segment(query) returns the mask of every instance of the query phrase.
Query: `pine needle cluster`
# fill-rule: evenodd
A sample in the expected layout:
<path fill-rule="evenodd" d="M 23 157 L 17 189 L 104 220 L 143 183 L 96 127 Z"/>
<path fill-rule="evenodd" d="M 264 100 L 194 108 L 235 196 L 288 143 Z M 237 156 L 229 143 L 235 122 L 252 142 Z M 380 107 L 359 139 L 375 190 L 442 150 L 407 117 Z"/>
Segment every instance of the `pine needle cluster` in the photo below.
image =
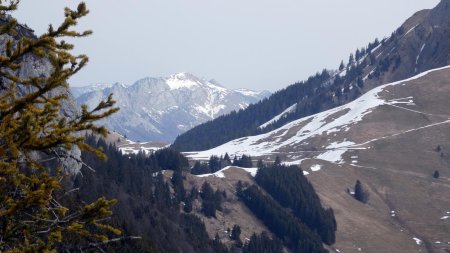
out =
<path fill-rule="evenodd" d="M 68 98 L 68 79 L 82 69 L 88 61 L 87 55 L 71 55 L 72 45 L 64 39 L 89 36 L 91 31 L 78 32 L 74 29 L 79 19 L 87 15 L 89 11 L 84 3 L 80 3 L 75 11 L 66 7 L 64 21 L 57 27 L 49 26 L 47 32 L 37 37 L 21 36 L 20 31 L 24 27 L 8 14 L 18 7 L 18 1 L 0 1 L 0 36 L 4 42 L 0 55 L 0 252 L 62 252 L 83 251 L 101 246 L 120 237 L 121 231 L 107 224 L 111 214 L 110 207 L 115 204 L 115 200 L 99 199 L 91 204 L 83 204 L 73 196 L 76 191 L 67 189 L 63 185 L 71 170 L 64 162 L 67 158 L 76 159 L 70 152 L 63 152 L 77 147 L 81 150 L 90 151 L 106 159 L 101 151 L 85 144 L 83 133 L 87 131 L 105 136 L 108 130 L 94 123 L 110 115 L 118 110 L 114 105 L 115 101 L 110 97 L 91 110 L 84 105 L 76 117 L 68 118 L 62 113 L 62 106 Z M 30 57 L 49 62 L 52 70 L 48 74 L 36 76 L 27 76 L 22 74 L 23 62 Z"/>

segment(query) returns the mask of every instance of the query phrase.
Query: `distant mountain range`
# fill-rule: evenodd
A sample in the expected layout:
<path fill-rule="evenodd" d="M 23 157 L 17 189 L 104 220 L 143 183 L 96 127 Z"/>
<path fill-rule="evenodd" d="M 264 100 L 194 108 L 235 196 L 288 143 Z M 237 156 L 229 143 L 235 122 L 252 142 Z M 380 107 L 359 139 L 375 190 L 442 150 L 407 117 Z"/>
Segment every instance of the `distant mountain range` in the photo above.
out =
<path fill-rule="evenodd" d="M 114 93 L 114 98 L 121 110 L 102 122 L 106 127 L 119 133 L 134 141 L 158 141 L 171 142 L 180 134 L 200 124 L 232 111 L 247 108 L 250 104 L 255 103 L 271 94 L 267 91 L 258 92 L 246 89 L 230 90 L 220 85 L 216 81 L 199 78 L 189 73 L 179 73 L 169 77 L 149 78 L 142 79 L 129 86 L 118 84 L 98 84 L 81 87 L 72 87 L 71 91 L 79 104 L 86 104 L 91 108 L 97 104 L 101 99 L 105 99 L 110 93 Z"/>
<path fill-rule="evenodd" d="M 79 103 L 86 103 L 91 107 L 110 93 L 114 93 L 121 111 L 103 124 L 136 141 L 132 142 L 113 132 L 107 141 L 116 144 L 125 158 L 106 144 L 102 146 L 110 158 L 106 164 L 99 162 L 95 173 L 88 171 L 81 179 L 80 196 L 84 199 L 99 194 L 118 198 L 117 222 L 132 234 L 142 235 L 142 243 L 148 250 L 138 244 L 139 249 L 122 252 L 153 252 L 154 247 L 166 252 L 246 252 L 261 252 L 241 249 L 232 237 L 234 226 L 238 226 L 245 247 L 254 242 L 256 246 L 262 245 L 252 234 L 266 232 L 271 238 L 280 240 L 279 251 L 323 253 L 321 246 L 314 250 L 291 250 L 299 245 L 308 245 L 312 240 L 291 236 L 293 231 L 304 231 L 295 221 L 315 221 L 315 219 L 291 219 L 296 207 L 310 214 L 319 214 L 306 201 L 293 201 L 305 196 L 303 186 L 311 184 L 317 192 L 317 196 L 309 198 L 331 210 L 336 229 L 336 238 L 324 246 L 328 252 L 375 252 L 420 253 L 450 252 L 449 228 L 450 216 L 450 99 L 450 0 L 442 0 L 434 9 L 419 11 L 388 37 L 374 41 L 356 51 L 337 70 L 324 70 L 305 81 L 291 85 L 256 103 L 267 94 L 244 90 L 230 91 L 214 82 L 183 73 L 164 78 L 145 78 L 130 86 L 103 84 L 73 89 Z M 148 154 L 167 145 L 137 141 L 173 139 L 177 135 L 195 125 L 200 124 L 178 137 L 172 147 L 182 151 L 196 165 L 190 170 L 187 162 L 170 149 L 162 149 L 145 162 L 142 150 Z M 287 165 L 299 165 L 298 174 L 290 174 L 281 166 L 263 178 L 270 165 L 279 163 Z M 216 238 L 213 243 L 224 242 L 231 250 L 196 248 L 209 243 L 202 238 Z M 250 163 L 247 169 L 229 165 L 233 161 L 243 160 L 244 153 Z M 306 175 L 309 183 L 302 185 L 294 181 L 292 175 Z M 358 182 L 367 200 L 359 202 L 356 195 Z M 206 214 L 205 207 L 217 205 L 217 215 Z M 197 194 L 207 183 L 212 187 L 211 194 Z M 193 173 L 196 168 L 207 167 L 211 173 Z M 312 230 L 313 234 L 324 233 L 322 228 Z M 173 163 L 186 163 L 171 170 Z M 206 195 L 218 197 L 209 200 Z M 218 170 L 212 171 L 213 164 Z"/>

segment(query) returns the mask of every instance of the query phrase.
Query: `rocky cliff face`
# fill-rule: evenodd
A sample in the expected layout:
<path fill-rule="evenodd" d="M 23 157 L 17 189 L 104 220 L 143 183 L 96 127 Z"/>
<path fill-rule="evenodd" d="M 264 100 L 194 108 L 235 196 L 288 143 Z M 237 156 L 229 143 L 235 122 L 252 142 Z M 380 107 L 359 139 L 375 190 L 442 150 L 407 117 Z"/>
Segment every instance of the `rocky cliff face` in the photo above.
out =
<path fill-rule="evenodd" d="M 45 76 L 49 76 L 52 71 L 52 64 L 46 59 L 37 57 L 32 54 L 29 54 L 24 56 L 20 63 L 21 67 L 18 71 L 18 76 L 24 79 L 32 77 Z M 68 89 L 61 87 L 49 92 L 48 96 L 54 96 L 58 94 L 65 94 L 69 97 L 61 106 L 60 114 L 68 118 L 73 118 L 77 116 L 79 112 L 78 108 L 74 99 L 68 90 Z M 82 166 L 80 162 L 81 158 L 81 152 L 78 147 L 74 147 L 70 150 L 60 149 L 60 152 L 63 152 L 66 158 L 62 158 L 62 162 L 65 169 L 70 173 L 74 174 L 79 172 Z M 5 45 L 6 41 L 10 39 L 17 40 L 23 37 L 35 38 L 35 36 L 32 30 L 26 26 L 18 25 L 18 34 L 13 37 L 6 34 L 0 35 L 0 54 L 4 56 L 6 48 Z M 30 92 L 31 88 L 19 84 L 18 89 L 19 97 Z M 6 20 L 0 20 L 0 25 L 5 23 Z M 0 93 L 6 88 L 4 87 L 0 87 Z"/>
<path fill-rule="evenodd" d="M 378 58 L 382 60 L 387 59 L 397 63 L 392 66 L 397 66 L 383 75 L 381 79 L 381 83 L 400 80 L 428 70 L 445 66 L 450 64 L 450 40 L 448 39 L 450 34 L 450 1 L 444 0 L 439 3 L 434 9 L 419 11 L 410 18 L 390 37 L 385 42 L 376 53 Z"/>
<path fill-rule="evenodd" d="M 254 103 L 267 96 L 269 92 L 258 92 L 242 89 L 234 91 L 223 87 L 213 80 L 209 81 L 195 76 L 189 73 L 181 73 L 167 77 L 142 79 L 129 86 L 119 84 L 109 85 L 97 85 L 71 89 L 73 94 L 82 94 L 77 97 L 78 104 L 86 104 L 91 108 L 97 104 L 100 100 L 106 98 L 110 93 L 114 93 L 114 98 L 121 109 L 117 114 L 101 122 L 110 129 L 120 133 L 135 141 L 160 141 L 171 142 L 179 134 L 186 131 L 195 126 L 229 112 L 246 108 L 249 104 Z"/>

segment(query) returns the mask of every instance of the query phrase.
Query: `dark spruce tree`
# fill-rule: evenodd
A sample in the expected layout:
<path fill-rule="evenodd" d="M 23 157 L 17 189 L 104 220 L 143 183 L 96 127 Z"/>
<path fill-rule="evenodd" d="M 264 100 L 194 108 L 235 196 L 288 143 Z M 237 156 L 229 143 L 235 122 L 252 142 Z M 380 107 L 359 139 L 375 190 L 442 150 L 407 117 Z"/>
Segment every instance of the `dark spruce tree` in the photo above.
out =
<path fill-rule="evenodd" d="M 185 213 L 189 213 L 193 210 L 192 199 L 193 198 L 190 197 L 186 198 L 185 204 L 183 208 L 183 209 Z"/>
<path fill-rule="evenodd" d="M 435 170 L 433 174 L 433 177 L 436 179 L 440 177 L 440 174 L 438 170 Z"/>
<path fill-rule="evenodd" d="M 369 193 L 365 190 L 362 184 L 358 179 L 355 184 L 354 191 L 355 194 L 354 195 L 355 199 L 363 203 L 367 203 L 369 197 Z"/>
<path fill-rule="evenodd" d="M 224 192 L 222 192 L 218 190 L 214 191 L 208 182 L 204 182 L 201 189 L 201 193 L 200 195 L 202 199 L 202 205 L 201 210 L 207 218 L 208 217 L 212 217 L 216 218 L 216 212 L 217 210 L 221 211 L 222 210 L 221 206 L 222 200 L 224 196 Z"/>
<path fill-rule="evenodd" d="M 201 210 L 206 217 L 216 217 L 216 204 L 214 191 L 210 185 L 206 182 L 204 182 L 202 186 L 201 191 L 202 205 Z"/>
<path fill-rule="evenodd" d="M 180 202 L 185 200 L 185 197 L 186 193 L 184 187 L 183 180 L 183 176 L 181 171 L 180 170 L 176 170 L 173 174 L 171 180 L 174 192 L 175 192 L 175 199 L 176 203 L 180 203 Z"/>
<path fill-rule="evenodd" d="M 188 159 L 178 152 L 170 148 L 164 148 L 166 149 L 162 149 L 155 152 L 154 155 L 158 162 L 159 166 L 160 166 L 164 169 L 173 170 L 178 170 L 190 168 L 189 167 Z"/>
<path fill-rule="evenodd" d="M 230 158 L 228 154 L 229 153 L 225 153 L 225 154 L 222 160 L 222 167 L 224 167 L 232 165 L 231 159 Z"/>
<path fill-rule="evenodd" d="M 257 166 L 258 170 L 259 168 L 263 168 L 265 166 L 262 160 L 260 158 L 257 162 Z"/>
<path fill-rule="evenodd" d="M 280 165 L 281 164 L 281 160 L 279 156 L 276 156 L 275 160 L 274 165 Z"/>
<path fill-rule="evenodd" d="M 250 239 L 250 241 L 245 244 L 242 250 L 242 253 L 282 253 L 283 251 L 283 246 L 281 241 L 277 238 L 272 239 L 266 234 L 268 233 L 263 232 L 263 233 L 259 235 L 253 234 Z"/>
<path fill-rule="evenodd" d="M 230 239 L 232 240 L 236 240 L 234 241 L 240 240 L 241 229 L 239 225 L 234 225 L 232 229 L 230 235 Z"/>
<path fill-rule="evenodd" d="M 253 164 L 251 156 L 248 156 L 244 154 L 239 158 L 235 156 L 233 163 L 233 166 L 236 166 L 246 168 L 252 168 L 253 166 Z"/>
<path fill-rule="evenodd" d="M 345 67 L 343 60 L 342 60 L 339 66 L 339 70 L 342 71 L 343 71 L 343 70 Z"/>
<path fill-rule="evenodd" d="M 221 159 L 218 157 L 213 155 L 213 156 L 210 157 L 209 162 L 209 166 L 211 173 L 214 173 L 222 169 L 221 163 Z"/>
<path fill-rule="evenodd" d="M 196 161 L 191 171 L 191 174 L 198 175 L 207 174 L 211 173 L 211 171 L 208 165 L 209 164 L 203 163 L 199 162 L 201 161 Z"/>

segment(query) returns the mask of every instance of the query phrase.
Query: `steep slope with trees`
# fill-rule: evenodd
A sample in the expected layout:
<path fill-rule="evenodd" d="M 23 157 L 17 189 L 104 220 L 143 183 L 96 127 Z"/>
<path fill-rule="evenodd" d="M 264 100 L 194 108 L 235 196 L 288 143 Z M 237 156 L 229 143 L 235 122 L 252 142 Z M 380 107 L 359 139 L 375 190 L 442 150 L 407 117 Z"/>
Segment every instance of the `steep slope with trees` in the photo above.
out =
<path fill-rule="evenodd" d="M 280 204 L 264 194 L 255 184 L 249 187 L 238 191 L 237 193 L 240 198 L 256 216 L 264 222 L 267 226 L 278 238 L 282 238 L 285 245 L 296 253 L 304 252 L 317 253 L 325 253 L 326 251 L 323 247 L 319 236 L 316 234 L 297 218 L 288 211 L 280 206 Z"/>
<path fill-rule="evenodd" d="M 343 104 L 353 100 L 368 90 L 382 84 L 404 79 L 424 71 L 450 64 L 450 43 L 448 39 L 450 35 L 450 18 L 448 14 L 450 10 L 450 4 L 448 0 L 442 0 L 434 9 L 420 11 L 409 19 L 389 37 L 380 41 L 376 40 L 351 54 L 346 65 L 342 62 L 338 71 L 324 71 L 313 76 L 306 81 L 294 84 L 273 94 L 268 98 L 243 110 L 223 116 L 192 129 L 178 137 L 173 144 L 174 148 L 183 151 L 195 151 L 206 150 L 237 138 L 252 135 L 268 132 L 296 119 L 329 109 Z M 291 106 L 295 108 L 270 124 L 262 128 L 260 126 L 271 120 Z"/>
<path fill-rule="evenodd" d="M 207 151 L 189 155 L 194 158 L 214 155 L 219 156 L 226 152 L 240 155 L 245 153 L 280 163 L 274 156 L 280 156 L 285 163 L 300 164 L 305 173 L 314 186 L 325 205 L 333 208 L 337 223 L 336 243 L 332 246 L 343 252 L 358 252 L 358 247 L 368 252 L 442 252 L 450 250 L 447 244 L 440 243 L 448 237 L 448 211 L 450 188 L 448 175 L 450 175 L 450 143 L 448 137 L 450 133 L 449 107 L 450 81 L 450 65 L 420 74 L 410 79 L 377 87 L 349 104 L 305 118 L 300 119 L 278 129 L 266 134 L 239 139 Z M 279 194 L 275 199 L 284 199 L 285 203 L 294 203 L 289 198 L 296 199 L 298 194 L 290 195 L 300 190 L 286 190 L 293 186 L 287 183 L 271 183 L 266 190 L 270 195 L 270 187 L 275 192 L 289 192 L 285 194 Z M 223 177 L 232 179 L 234 175 L 223 172 Z M 433 177 L 434 171 L 439 171 L 439 178 Z M 411 238 L 416 238 L 420 240 L 416 242 Z"/>
<path fill-rule="evenodd" d="M 125 235 L 139 236 L 140 240 L 126 240 L 110 245 L 109 252 L 185 252 L 189 253 L 200 252 L 229 252 L 220 242 L 211 240 L 205 229 L 203 222 L 195 215 L 189 214 L 190 210 L 181 211 L 180 206 L 194 196 L 184 189 L 182 171 L 187 168 L 187 160 L 182 155 L 169 149 L 160 150 L 149 156 L 140 153 L 136 155 L 122 155 L 113 145 L 109 145 L 103 140 L 91 136 L 86 139 L 89 144 L 102 149 L 109 158 L 107 161 L 103 161 L 89 153 L 83 152 L 82 158 L 86 165 L 82 169 L 82 173 L 76 176 L 73 187 L 79 188 L 78 197 L 83 200 L 88 201 L 104 195 L 109 198 L 117 198 L 117 204 L 113 208 L 112 223 L 123 229 Z M 173 171 L 172 180 L 164 178 L 162 169 L 169 169 Z M 216 205 L 214 193 L 209 194 L 203 198 L 214 197 L 203 202 Z M 206 211 L 216 211 L 211 208 Z M 88 168 L 95 168 L 95 172 Z"/>
<path fill-rule="evenodd" d="M 324 209 L 321 204 L 320 200 L 313 187 L 303 174 L 302 170 L 296 166 L 287 167 L 282 165 L 271 165 L 260 167 L 254 180 L 278 202 L 284 207 L 292 210 L 294 215 L 300 219 L 304 223 L 313 231 L 317 231 L 323 242 L 330 245 L 335 243 L 335 235 L 337 228 L 335 217 L 332 209 Z"/>

